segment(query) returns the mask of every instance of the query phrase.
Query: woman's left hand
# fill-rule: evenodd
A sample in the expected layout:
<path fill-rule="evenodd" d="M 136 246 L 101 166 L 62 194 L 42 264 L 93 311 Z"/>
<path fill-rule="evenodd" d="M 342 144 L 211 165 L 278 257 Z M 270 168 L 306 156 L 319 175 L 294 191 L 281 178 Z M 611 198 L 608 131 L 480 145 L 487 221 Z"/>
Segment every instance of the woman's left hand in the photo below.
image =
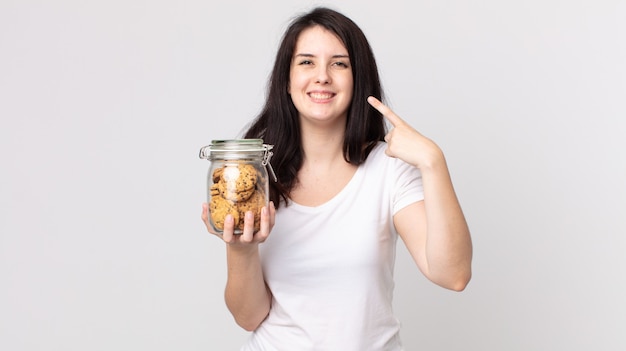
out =
<path fill-rule="evenodd" d="M 403 120 L 388 107 L 371 95 L 367 100 L 370 105 L 376 109 L 390 122 L 393 127 L 384 138 L 387 143 L 386 154 L 391 157 L 398 158 L 421 169 L 434 166 L 432 165 L 443 159 L 443 154 L 440 148 L 431 140 L 420 133 Z"/>
<path fill-rule="evenodd" d="M 430 280 L 444 287 L 458 291 L 463 290 L 471 278 L 472 245 L 469 230 L 459 203 L 454 191 L 443 153 L 435 143 L 418 132 L 377 99 L 370 96 L 367 101 L 383 115 L 393 126 L 385 137 L 387 144 L 386 154 L 391 157 L 396 157 L 420 169 L 422 175 L 424 191 L 424 201 L 414 203 L 402 209 L 394 215 L 394 224 L 418 266 Z"/>

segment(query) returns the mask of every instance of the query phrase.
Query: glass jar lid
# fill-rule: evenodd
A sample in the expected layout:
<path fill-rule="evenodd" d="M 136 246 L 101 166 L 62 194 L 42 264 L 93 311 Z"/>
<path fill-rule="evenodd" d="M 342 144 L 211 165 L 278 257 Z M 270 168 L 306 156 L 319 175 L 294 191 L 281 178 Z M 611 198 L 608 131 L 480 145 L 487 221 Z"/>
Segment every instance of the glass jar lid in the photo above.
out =
<path fill-rule="evenodd" d="M 216 160 L 232 160 L 255 159 L 260 160 L 262 165 L 268 167 L 273 178 L 277 182 L 277 178 L 271 165 L 269 162 L 273 154 L 273 145 L 264 144 L 262 139 L 229 139 L 225 140 L 212 140 L 211 144 L 200 148 L 199 157 L 202 159 L 206 159 L 211 161 Z"/>

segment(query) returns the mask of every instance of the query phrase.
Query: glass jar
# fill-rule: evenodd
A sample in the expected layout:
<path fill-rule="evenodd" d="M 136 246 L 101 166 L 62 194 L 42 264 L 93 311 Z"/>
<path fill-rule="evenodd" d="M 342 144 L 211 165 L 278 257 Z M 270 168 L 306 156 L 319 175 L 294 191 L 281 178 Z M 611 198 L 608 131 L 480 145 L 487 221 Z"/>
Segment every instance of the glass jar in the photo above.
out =
<path fill-rule="evenodd" d="M 269 199 L 269 189 L 267 165 L 275 181 L 275 175 L 269 163 L 272 153 L 273 145 L 263 144 L 263 139 L 235 139 L 231 140 L 213 140 L 210 145 L 205 146 L 200 149 L 199 157 L 211 161 L 207 177 L 207 187 L 209 210 L 209 223 L 215 232 L 222 233 L 224 228 L 224 221 L 227 215 L 232 214 L 234 221 L 234 233 L 239 235 L 243 232 L 245 213 L 251 210 L 254 214 L 254 230 L 258 231 L 260 227 L 260 216 L 262 207 L 267 206 Z"/>

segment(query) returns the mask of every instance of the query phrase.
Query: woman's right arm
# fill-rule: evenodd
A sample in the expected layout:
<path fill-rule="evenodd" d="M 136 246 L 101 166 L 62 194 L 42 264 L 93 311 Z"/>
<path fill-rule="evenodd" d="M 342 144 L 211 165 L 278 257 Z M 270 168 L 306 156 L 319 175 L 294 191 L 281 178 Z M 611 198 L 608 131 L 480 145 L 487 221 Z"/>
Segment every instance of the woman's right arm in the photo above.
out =
<path fill-rule="evenodd" d="M 243 233 L 239 235 L 234 235 L 234 221 L 229 214 L 225 220 L 223 234 L 218 234 L 211 231 L 208 221 L 208 207 L 205 203 L 203 207 L 202 218 L 210 232 L 221 238 L 227 245 L 227 281 L 225 291 L 225 300 L 228 308 L 238 325 L 248 331 L 254 331 L 268 315 L 271 304 L 271 293 L 264 280 L 260 259 L 258 245 L 267 239 L 274 224 L 275 214 L 274 204 L 270 202 L 270 206 L 262 208 L 261 215 L 261 226 L 259 231 L 254 234 L 254 216 L 250 211 L 246 215 Z"/>

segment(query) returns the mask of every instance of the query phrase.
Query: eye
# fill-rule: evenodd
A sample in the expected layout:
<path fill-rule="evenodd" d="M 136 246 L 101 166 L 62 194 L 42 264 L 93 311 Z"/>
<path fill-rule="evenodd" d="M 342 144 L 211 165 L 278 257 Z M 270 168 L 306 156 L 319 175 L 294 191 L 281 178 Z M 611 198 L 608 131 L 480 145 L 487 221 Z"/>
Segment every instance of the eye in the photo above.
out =
<path fill-rule="evenodd" d="M 309 60 L 303 60 L 299 62 L 299 65 L 309 65 L 313 64 L 313 62 Z"/>
<path fill-rule="evenodd" d="M 333 65 L 341 68 L 348 68 L 349 66 L 349 64 L 345 62 L 341 61 L 336 61 L 338 62 L 333 63 Z"/>

